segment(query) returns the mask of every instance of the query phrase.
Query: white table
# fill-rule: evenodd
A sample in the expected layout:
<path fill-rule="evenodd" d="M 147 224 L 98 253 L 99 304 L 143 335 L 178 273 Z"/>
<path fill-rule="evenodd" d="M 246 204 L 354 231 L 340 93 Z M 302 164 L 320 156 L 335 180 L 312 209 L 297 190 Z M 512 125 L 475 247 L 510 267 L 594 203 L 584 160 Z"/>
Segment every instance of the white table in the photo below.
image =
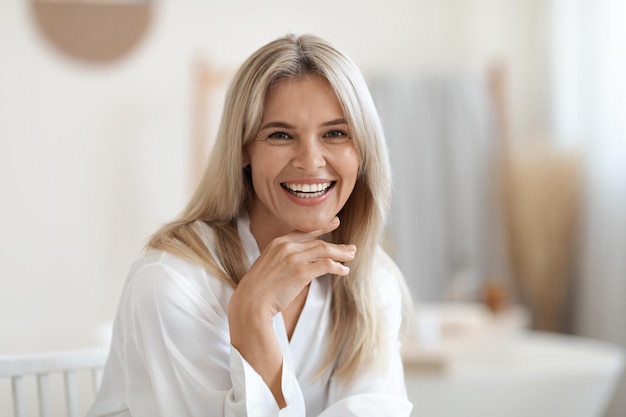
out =
<path fill-rule="evenodd" d="M 529 331 L 512 324 L 520 321 L 505 319 L 486 324 L 474 318 L 465 330 L 457 319 L 456 334 L 451 335 L 427 328 L 433 325 L 433 315 L 422 314 L 422 318 L 429 317 L 426 328 L 421 331 L 424 340 L 406 344 L 404 355 L 408 395 L 414 406 L 413 417 L 601 417 L 613 393 L 624 367 L 624 351 L 619 347 L 595 340 L 565 335 Z"/>

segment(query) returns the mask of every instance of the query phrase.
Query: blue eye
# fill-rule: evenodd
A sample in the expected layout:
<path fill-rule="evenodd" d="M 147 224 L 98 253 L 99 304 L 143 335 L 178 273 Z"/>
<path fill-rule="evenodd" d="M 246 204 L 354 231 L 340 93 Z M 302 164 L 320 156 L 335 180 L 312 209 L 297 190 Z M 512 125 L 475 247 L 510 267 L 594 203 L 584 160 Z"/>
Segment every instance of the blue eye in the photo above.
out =
<path fill-rule="evenodd" d="M 291 136 L 284 132 L 277 131 L 269 135 L 268 136 L 268 140 L 280 140 L 291 139 Z"/>
<path fill-rule="evenodd" d="M 340 130 L 335 129 L 328 132 L 324 135 L 324 137 L 332 139 L 340 139 L 344 140 L 349 138 L 347 132 Z"/>

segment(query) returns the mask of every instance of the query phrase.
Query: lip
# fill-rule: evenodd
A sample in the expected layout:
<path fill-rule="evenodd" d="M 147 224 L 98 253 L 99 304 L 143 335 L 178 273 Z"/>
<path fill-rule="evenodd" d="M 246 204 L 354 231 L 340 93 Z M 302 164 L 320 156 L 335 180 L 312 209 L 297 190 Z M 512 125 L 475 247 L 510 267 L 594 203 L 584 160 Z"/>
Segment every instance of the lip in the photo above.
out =
<path fill-rule="evenodd" d="M 307 178 L 305 179 L 290 179 L 283 181 L 281 181 L 281 184 L 287 183 L 302 184 L 314 184 L 328 182 L 335 182 L 337 181 L 332 179 L 326 178 Z"/>
<path fill-rule="evenodd" d="M 288 180 L 280 183 L 280 187 L 288 199 L 298 205 L 305 206 L 313 206 L 318 205 L 328 200 L 334 191 L 337 181 L 328 179 L 301 179 L 299 180 Z M 307 198 L 299 197 L 291 193 L 283 184 L 287 183 L 296 184 L 316 184 L 325 183 L 330 181 L 331 185 L 325 193 L 317 197 L 309 197 Z"/>

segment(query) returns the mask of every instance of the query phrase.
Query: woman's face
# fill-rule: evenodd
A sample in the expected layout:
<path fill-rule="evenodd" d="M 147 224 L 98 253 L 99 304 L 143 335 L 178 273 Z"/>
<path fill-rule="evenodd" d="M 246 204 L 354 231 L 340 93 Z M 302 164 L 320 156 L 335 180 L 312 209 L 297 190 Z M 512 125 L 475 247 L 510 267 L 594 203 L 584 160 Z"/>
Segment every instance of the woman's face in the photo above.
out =
<path fill-rule="evenodd" d="M 245 162 L 250 165 L 255 193 L 250 211 L 251 227 L 257 241 L 263 240 L 267 242 L 277 236 L 297 230 L 306 232 L 326 227 L 347 201 L 355 185 L 359 168 L 359 158 L 340 104 L 332 88 L 326 79 L 320 76 L 313 75 L 300 78 L 289 78 L 278 81 L 267 91 L 261 127 L 255 138 L 245 148 Z"/>

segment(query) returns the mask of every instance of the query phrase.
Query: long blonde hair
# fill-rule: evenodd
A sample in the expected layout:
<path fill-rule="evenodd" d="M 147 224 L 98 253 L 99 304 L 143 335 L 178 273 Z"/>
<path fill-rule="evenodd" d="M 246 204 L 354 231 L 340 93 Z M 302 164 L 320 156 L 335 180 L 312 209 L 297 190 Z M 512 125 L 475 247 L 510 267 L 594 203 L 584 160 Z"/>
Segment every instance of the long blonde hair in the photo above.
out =
<path fill-rule="evenodd" d="M 167 251 L 201 265 L 234 287 L 246 272 L 243 249 L 237 230 L 237 218 L 247 211 L 254 192 L 243 162 L 243 148 L 259 132 L 265 95 L 270 85 L 280 79 L 316 74 L 327 78 L 341 104 L 360 158 L 359 175 L 353 192 L 339 214 L 341 226 L 328 237 L 332 242 L 353 243 L 359 248 L 356 257 L 350 264 L 351 271 L 348 277 L 333 280 L 331 337 L 322 372 L 334 366 L 334 374 L 344 381 L 352 380 L 364 367 L 376 364 L 378 359 L 383 358 L 381 333 L 383 325 L 377 297 L 372 288 L 371 267 L 387 216 L 391 195 L 390 170 L 387 152 L 380 121 L 364 78 L 351 60 L 324 40 L 312 35 L 288 35 L 266 44 L 250 56 L 236 74 L 228 90 L 214 148 L 202 179 L 187 207 L 177 220 L 163 227 L 152 236 L 147 246 Z M 196 221 L 203 221 L 214 230 L 217 260 L 213 257 L 193 226 Z"/>

